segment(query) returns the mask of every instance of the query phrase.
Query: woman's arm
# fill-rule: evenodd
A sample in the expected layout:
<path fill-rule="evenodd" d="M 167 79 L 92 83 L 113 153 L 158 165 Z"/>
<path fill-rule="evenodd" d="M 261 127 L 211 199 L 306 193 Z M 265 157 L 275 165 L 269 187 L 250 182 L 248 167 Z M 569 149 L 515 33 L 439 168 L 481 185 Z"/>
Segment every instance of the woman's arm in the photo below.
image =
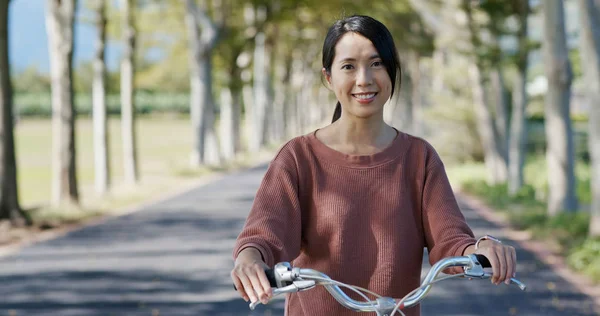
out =
<path fill-rule="evenodd" d="M 252 207 L 242 231 L 238 237 L 233 250 L 235 265 L 231 273 L 231 277 L 241 297 L 245 300 L 255 302 L 260 299 L 265 304 L 272 294 L 271 288 L 264 271 L 279 261 L 290 261 L 297 257 L 300 251 L 301 229 L 301 212 L 298 194 L 298 184 L 297 173 L 292 171 L 282 163 L 274 161 L 269 166 L 256 195 Z"/>

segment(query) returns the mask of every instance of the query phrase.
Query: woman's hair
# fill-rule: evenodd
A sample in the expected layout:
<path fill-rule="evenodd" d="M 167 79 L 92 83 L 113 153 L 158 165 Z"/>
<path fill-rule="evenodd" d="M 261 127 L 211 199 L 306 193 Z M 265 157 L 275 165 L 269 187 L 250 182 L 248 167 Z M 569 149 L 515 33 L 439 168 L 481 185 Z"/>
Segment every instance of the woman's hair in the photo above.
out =
<path fill-rule="evenodd" d="M 396 81 L 400 84 L 400 77 L 401 67 L 397 51 L 391 34 L 387 28 L 382 23 L 371 17 L 362 15 L 354 15 L 349 17 L 335 22 L 329 29 L 324 42 L 322 59 L 323 67 L 327 73 L 331 74 L 331 68 L 335 55 L 335 47 L 340 38 L 348 32 L 358 33 L 371 41 L 376 49 L 390 77 L 392 86 L 391 95 L 393 95 Z M 339 119 L 341 115 L 341 104 L 338 100 L 333 116 L 332 123 Z"/>

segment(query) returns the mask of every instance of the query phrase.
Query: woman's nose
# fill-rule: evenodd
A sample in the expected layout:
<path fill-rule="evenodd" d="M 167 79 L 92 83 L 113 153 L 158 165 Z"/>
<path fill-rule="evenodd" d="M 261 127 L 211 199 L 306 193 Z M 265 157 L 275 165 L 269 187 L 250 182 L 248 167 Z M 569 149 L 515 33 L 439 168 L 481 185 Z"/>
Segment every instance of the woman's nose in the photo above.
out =
<path fill-rule="evenodd" d="M 372 84 L 373 79 L 372 72 L 370 69 L 366 68 L 359 71 L 358 77 L 356 82 L 357 86 L 367 86 Z"/>

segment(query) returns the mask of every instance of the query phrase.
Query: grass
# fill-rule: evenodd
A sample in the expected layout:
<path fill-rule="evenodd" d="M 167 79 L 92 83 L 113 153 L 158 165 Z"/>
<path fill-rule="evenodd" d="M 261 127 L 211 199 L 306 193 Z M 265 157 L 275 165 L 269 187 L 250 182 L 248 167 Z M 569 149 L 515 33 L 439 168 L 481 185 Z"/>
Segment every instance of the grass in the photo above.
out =
<path fill-rule="evenodd" d="M 52 137 L 50 120 L 41 119 L 21 120 L 17 125 L 15 132 L 15 140 L 17 155 L 19 191 L 20 200 L 24 208 L 28 208 L 46 205 L 50 199 L 51 189 L 51 155 Z M 188 120 L 179 118 L 145 118 L 138 120 L 137 131 L 139 166 L 142 179 L 171 174 L 175 169 L 183 167 L 187 162 L 192 145 L 192 129 Z M 94 168 L 92 123 L 91 119 L 78 119 L 76 123 L 76 153 L 77 175 L 82 194 L 93 192 Z M 112 182 L 117 185 L 121 182 L 123 177 L 122 154 L 120 121 L 112 118 L 109 122 L 109 145 L 111 174 Z"/>
<path fill-rule="evenodd" d="M 481 198 L 491 207 L 502 214 L 514 228 L 531 232 L 532 237 L 539 240 L 544 240 L 548 246 L 566 258 L 567 262 L 573 269 L 581 272 L 594 281 L 600 283 L 600 240 L 588 238 L 590 215 L 586 210 L 591 200 L 590 184 L 590 166 L 583 162 L 577 162 L 575 169 L 577 184 L 577 194 L 582 211 L 571 213 L 563 212 L 551 217 L 547 214 L 545 201 L 547 194 L 546 162 L 543 156 L 533 156 L 528 159 L 524 170 L 525 186 L 514 196 L 510 197 L 506 184 L 489 185 L 486 181 L 486 169 L 482 163 L 473 163 L 448 167 L 447 172 L 453 186 Z"/>
<path fill-rule="evenodd" d="M 271 146 L 257 154 L 240 154 L 235 160 L 216 167 L 190 168 L 189 159 L 193 143 L 193 134 L 189 118 L 160 116 L 162 117 L 140 117 L 136 123 L 140 182 L 135 186 L 128 186 L 123 183 L 122 147 L 120 121 L 116 119 L 109 119 L 109 140 L 111 184 L 111 191 L 106 196 L 98 196 L 94 190 L 94 168 L 92 122 L 89 118 L 79 118 L 76 123 L 76 156 L 78 184 L 81 200 L 81 207 L 63 207 L 56 209 L 49 206 L 51 195 L 51 148 L 52 144 L 51 121 L 47 119 L 28 119 L 19 121 L 15 130 L 15 137 L 18 171 L 19 196 L 22 207 L 28 211 L 38 225 L 58 226 L 62 224 L 76 222 L 113 212 L 117 212 L 126 207 L 198 182 L 199 180 L 216 173 L 248 166 L 271 157 L 273 151 L 277 146 Z"/>

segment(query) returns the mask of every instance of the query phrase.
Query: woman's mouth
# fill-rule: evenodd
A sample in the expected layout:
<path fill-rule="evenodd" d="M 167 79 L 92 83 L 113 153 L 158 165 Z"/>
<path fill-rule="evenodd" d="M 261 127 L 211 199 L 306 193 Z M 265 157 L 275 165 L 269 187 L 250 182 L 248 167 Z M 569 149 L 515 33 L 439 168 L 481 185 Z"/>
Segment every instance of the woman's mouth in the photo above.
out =
<path fill-rule="evenodd" d="M 372 93 L 368 93 L 352 94 L 352 95 L 359 103 L 363 103 L 364 104 L 372 102 L 377 94 L 376 92 Z"/>

